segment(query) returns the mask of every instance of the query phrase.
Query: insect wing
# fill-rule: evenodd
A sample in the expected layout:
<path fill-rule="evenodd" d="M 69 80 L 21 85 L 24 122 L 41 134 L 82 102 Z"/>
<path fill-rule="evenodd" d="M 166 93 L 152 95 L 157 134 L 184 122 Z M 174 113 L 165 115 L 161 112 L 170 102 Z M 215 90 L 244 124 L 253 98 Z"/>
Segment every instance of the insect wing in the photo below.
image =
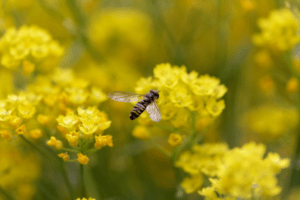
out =
<path fill-rule="evenodd" d="M 127 103 L 138 101 L 141 97 L 145 96 L 143 95 L 134 93 L 124 92 L 114 91 L 116 92 L 110 92 L 107 96 L 113 100 L 121 102 L 129 102 Z"/>
<path fill-rule="evenodd" d="M 147 106 L 146 110 L 149 114 L 149 116 L 153 121 L 157 122 L 161 120 L 161 114 L 159 109 L 156 103 L 154 102 L 151 103 L 151 104 Z"/>

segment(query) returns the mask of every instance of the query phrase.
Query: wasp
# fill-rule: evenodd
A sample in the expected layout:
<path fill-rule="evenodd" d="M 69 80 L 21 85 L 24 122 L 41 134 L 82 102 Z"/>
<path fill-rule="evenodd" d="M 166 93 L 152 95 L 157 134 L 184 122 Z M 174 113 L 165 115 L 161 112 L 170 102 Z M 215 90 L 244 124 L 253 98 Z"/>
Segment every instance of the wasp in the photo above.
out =
<path fill-rule="evenodd" d="M 121 102 L 127 102 L 127 103 L 139 101 L 135 105 L 132 109 L 131 113 L 130 114 L 130 119 L 133 120 L 140 116 L 145 110 L 146 110 L 149 115 L 149 116 L 153 121 L 157 122 L 161 120 L 161 114 L 159 109 L 155 101 L 155 100 L 159 98 L 159 93 L 155 90 L 150 90 L 148 93 L 143 95 L 134 93 L 115 91 L 109 93 L 108 96 L 110 99 Z M 138 100 L 142 98 L 141 102 Z"/>

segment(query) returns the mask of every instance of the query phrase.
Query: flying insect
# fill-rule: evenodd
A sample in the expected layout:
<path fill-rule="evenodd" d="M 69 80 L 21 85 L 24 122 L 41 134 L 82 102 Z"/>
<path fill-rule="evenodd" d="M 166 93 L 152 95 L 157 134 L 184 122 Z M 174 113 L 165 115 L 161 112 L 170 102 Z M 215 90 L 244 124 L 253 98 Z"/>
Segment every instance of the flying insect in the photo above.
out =
<path fill-rule="evenodd" d="M 142 94 L 131 93 L 127 92 L 122 92 L 118 91 L 110 92 L 108 95 L 109 98 L 115 101 L 123 102 L 127 102 L 127 103 L 139 101 L 135 105 L 132 109 L 131 113 L 130 114 L 130 119 L 133 120 L 140 116 L 145 110 L 146 110 L 149 115 L 149 116 L 153 121 L 157 122 L 161 120 L 161 114 L 155 100 L 159 98 L 159 93 L 155 90 L 151 90 L 146 94 L 142 95 Z"/>

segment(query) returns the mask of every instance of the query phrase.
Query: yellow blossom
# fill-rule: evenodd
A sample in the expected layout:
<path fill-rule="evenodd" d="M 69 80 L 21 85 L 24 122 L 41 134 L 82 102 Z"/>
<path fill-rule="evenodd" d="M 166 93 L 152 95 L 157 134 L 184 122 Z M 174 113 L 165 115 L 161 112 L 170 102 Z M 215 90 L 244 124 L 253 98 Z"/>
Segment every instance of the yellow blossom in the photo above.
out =
<path fill-rule="evenodd" d="M 80 132 L 81 130 L 84 134 L 88 135 L 92 135 L 91 134 L 95 133 L 98 128 L 98 126 L 95 121 L 88 119 L 81 119 L 81 123 L 83 123 L 79 126 Z"/>
<path fill-rule="evenodd" d="M 149 130 L 144 126 L 139 125 L 137 126 L 133 129 L 132 135 L 136 138 L 140 139 L 145 140 L 149 139 L 151 135 L 150 134 Z"/>
<path fill-rule="evenodd" d="M 50 119 L 49 116 L 40 114 L 37 116 L 37 120 L 41 125 L 45 125 L 44 126 L 48 124 Z"/>
<path fill-rule="evenodd" d="M 253 41 L 255 45 L 260 46 L 265 46 L 270 48 L 276 51 L 287 51 L 292 49 L 300 40 L 298 33 L 299 29 L 299 23 L 297 18 L 289 9 L 286 8 L 278 10 L 272 11 L 268 18 L 264 19 L 258 19 L 258 25 L 262 32 L 253 36 Z"/>
<path fill-rule="evenodd" d="M 289 163 L 288 159 L 281 160 L 278 154 L 268 154 L 266 158 L 264 158 L 266 147 L 262 144 L 256 144 L 251 142 L 246 144 L 241 148 L 235 148 L 225 153 L 220 164 L 219 169 L 217 172 L 217 177 L 209 179 L 212 184 L 212 187 L 214 191 L 221 195 L 230 196 L 237 198 L 266 197 L 270 197 L 278 195 L 282 189 L 277 184 L 276 175 L 283 169 L 288 167 Z M 205 191 L 201 193 L 205 195 Z"/>
<path fill-rule="evenodd" d="M 20 115 L 20 117 L 25 118 L 23 119 L 28 119 L 32 118 L 36 111 L 35 107 L 33 105 L 29 104 L 20 104 L 18 107 L 18 111 Z"/>
<path fill-rule="evenodd" d="M 213 116 L 215 117 L 220 115 L 225 108 L 225 104 L 224 100 L 215 101 L 217 100 L 213 98 L 211 98 L 206 101 L 206 108 L 209 113 Z"/>
<path fill-rule="evenodd" d="M 10 131 L 6 130 L 0 130 L 0 133 L 1 137 L 7 139 L 9 141 L 11 141 L 13 138 L 12 133 Z"/>
<path fill-rule="evenodd" d="M 98 104 L 105 101 L 106 99 L 107 101 L 107 95 L 102 91 L 98 88 L 94 87 L 91 90 L 91 94 L 90 99 L 91 97 L 91 102 L 96 103 L 94 104 Z"/>
<path fill-rule="evenodd" d="M 35 139 L 37 139 L 41 137 L 42 136 L 42 132 L 41 129 L 35 129 L 30 131 L 29 132 L 30 136 Z"/>
<path fill-rule="evenodd" d="M 61 149 L 62 147 L 62 142 L 61 141 L 56 139 L 56 137 L 52 136 L 51 136 L 50 140 L 47 141 L 47 145 L 49 146 L 53 146 L 57 149 Z"/>
<path fill-rule="evenodd" d="M 273 65 L 273 61 L 269 52 L 265 50 L 260 50 L 262 51 L 257 52 L 254 57 L 255 62 L 262 68 L 267 70 L 271 68 Z"/>
<path fill-rule="evenodd" d="M 170 94 L 170 98 L 172 102 L 173 102 L 176 107 L 188 107 L 191 103 L 192 105 L 192 100 L 191 95 L 190 95 L 185 87 L 182 87 L 178 86 L 180 87 L 175 87 Z"/>
<path fill-rule="evenodd" d="M 259 134 L 264 138 L 268 140 L 273 139 L 279 138 L 290 131 L 294 130 L 298 126 L 299 116 L 297 109 L 294 108 L 278 106 L 270 104 L 265 104 L 254 108 L 245 113 L 244 117 L 242 118 L 244 127 L 252 132 Z"/>
<path fill-rule="evenodd" d="M 36 70 L 43 71 L 49 71 L 53 67 L 48 64 L 55 64 L 62 55 L 63 51 L 62 47 L 55 41 L 51 37 L 46 31 L 36 26 L 23 26 L 19 29 L 11 28 L 7 30 L 0 40 L 0 52 L 2 53 L 1 64 L 5 67 L 12 69 L 16 69 L 20 65 L 21 61 L 25 61 L 24 70 L 25 74 L 31 73 L 34 69 L 34 65 L 28 65 L 27 61 L 31 60 L 39 63 L 39 68 Z"/>
<path fill-rule="evenodd" d="M 207 143 L 207 144 L 193 146 L 193 150 L 194 152 L 193 154 L 188 151 L 182 153 L 175 164 L 177 167 L 181 167 L 184 171 L 192 175 L 197 175 L 195 174 L 203 173 L 209 176 L 215 176 L 217 173 L 222 162 L 222 158 L 224 154 L 228 151 L 228 147 L 227 144 L 222 143 L 218 143 L 214 144 Z"/>
<path fill-rule="evenodd" d="M 76 125 L 77 124 L 79 119 L 78 116 L 73 113 L 68 113 L 66 116 L 60 115 L 59 116 L 57 119 L 58 124 L 61 126 L 66 128 L 70 130 L 74 129 Z"/>
<path fill-rule="evenodd" d="M 176 134 L 172 133 L 169 135 L 168 142 L 171 146 L 177 146 L 181 145 L 182 141 L 182 136 L 181 138 L 180 134 Z"/>
<path fill-rule="evenodd" d="M 75 200 L 97 200 L 94 198 L 88 197 L 90 198 L 84 198 L 80 199 L 82 198 L 78 198 Z"/>
<path fill-rule="evenodd" d="M 23 63 L 23 73 L 25 76 L 29 75 L 34 71 L 35 67 L 36 66 L 32 63 L 26 60 L 24 60 Z"/>
<path fill-rule="evenodd" d="M 26 131 L 26 127 L 24 123 L 23 125 L 22 125 L 18 128 L 16 130 L 17 134 L 20 135 L 24 134 Z"/>
<path fill-rule="evenodd" d="M 65 161 L 68 161 L 69 159 L 69 155 L 66 153 L 61 153 L 57 155 Z"/>
<path fill-rule="evenodd" d="M 200 189 L 203 183 L 203 176 L 202 174 L 198 174 L 196 175 L 191 177 L 187 177 L 182 181 L 180 185 L 181 185 L 181 186 L 184 190 L 186 194 L 194 193 L 195 192 Z"/>
<path fill-rule="evenodd" d="M 81 105 L 86 102 L 89 95 L 90 94 L 86 91 L 82 89 L 76 88 L 69 88 L 68 91 L 69 97 L 69 101 L 73 103 L 75 105 Z"/>
<path fill-rule="evenodd" d="M 21 151 L 21 149 L 13 143 L 11 143 L 4 141 L 0 141 L 0 163 L 1 163 L 0 167 L 1 175 L 0 184 L 3 189 L 9 194 L 16 194 L 15 199 L 30 200 L 34 198 L 35 190 L 35 182 L 39 179 L 41 171 L 41 164 L 39 161 L 39 157 L 34 153 L 30 151 Z"/>
<path fill-rule="evenodd" d="M 105 146 L 108 146 L 113 147 L 112 135 L 111 137 L 111 135 L 107 135 L 103 136 L 102 135 L 98 136 L 95 136 L 95 141 L 96 141 L 94 145 L 96 147 L 94 148 L 100 149 Z"/>
<path fill-rule="evenodd" d="M 57 128 L 62 134 L 64 137 L 67 133 L 68 135 L 68 130 L 64 127 L 58 125 Z"/>
<path fill-rule="evenodd" d="M 65 135 L 65 136 L 68 141 L 70 146 L 74 147 L 78 145 L 78 143 L 79 133 L 74 131 L 71 132 Z"/>
<path fill-rule="evenodd" d="M 6 110 L 5 108 L 1 107 L 0 108 L 0 121 L 5 121 L 9 120 L 11 114 L 13 110 Z"/>
<path fill-rule="evenodd" d="M 88 163 L 89 159 L 86 155 L 84 155 L 81 153 L 79 153 L 78 155 L 77 153 L 78 157 L 77 161 L 81 164 L 86 165 Z"/>
<path fill-rule="evenodd" d="M 16 129 L 18 127 L 19 127 L 22 122 L 22 119 L 17 116 L 13 115 L 15 116 L 11 116 L 10 120 L 10 124 Z"/>
<path fill-rule="evenodd" d="M 294 93 L 298 92 L 299 88 L 299 82 L 297 78 L 293 77 L 292 78 L 291 77 L 287 83 L 286 88 L 286 89 L 288 93 Z"/>
<path fill-rule="evenodd" d="M 262 77 L 259 82 L 259 86 L 262 91 L 266 93 L 270 93 L 270 94 L 274 93 L 275 87 L 275 83 L 272 77 L 268 75 L 267 75 L 263 77 Z"/>

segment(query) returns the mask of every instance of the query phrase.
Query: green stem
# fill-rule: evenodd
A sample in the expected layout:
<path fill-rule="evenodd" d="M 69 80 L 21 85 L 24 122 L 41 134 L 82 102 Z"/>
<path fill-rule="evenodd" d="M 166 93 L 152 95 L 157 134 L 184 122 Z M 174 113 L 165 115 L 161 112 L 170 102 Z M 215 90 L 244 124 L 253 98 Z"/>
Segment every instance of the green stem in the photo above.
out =
<path fill-rule="evenodd" d="M 76 198 L 75 197 L 73 191 L 72 186 L 69 179 L 67 174 L 66 171 L 64 163 L 61 162 L 60 165 L 60 170 L 62 174 L 64 180 L 70 194 L 72 200 Z"/>
<path fill-rule="evenodd" d="M 79 153 L 79 151 L 75 149 L 64 148 L 64 146 L 61 150 L 72 152 Z"/>
<path fill-rule="evenodd" d="M 81 194 L 82 198 L 87 197 L 86 195 L 86 191 L 84 177 L 84 165 L 80 164 L 80 170 L 81 184 Z"/>
<path fill-rule="evenodd" d="M 15 197 L 11 196 L 11 194 L 7 193 L 1 186 L 0 188 L 0 193 L 8 200 L 14 200 L 14 198 Z"/>
<path fill-rule="evenodd" d="M 43 156 L 50 161 L 53 162 L 54 160 L 51 156 L 38 146 L 31 142 L 26 138 L 25 139 L 24 135 L 20 135 L 20 138 L 28 144 Z M 55 161 L 54 163 L 56 163 Z"/>
<path fill-rule="evenodd" d="M 20 135 L 20 138 L 28 144 L 34 149 L 48 160 L 59 168 L 61 172 L 66 185 L 69 191 L 71 198 L 74 199 L 75 197 L 73 195 L 71 184 L 67 176 L 63 163 L 60 162 L 62 161 L 58 161 L 59 162 L 58 164 L 56 159 L 54 159 L 51 155 L 47 153 L 42 149 L 38 146 L 31 142 L 26 138 L 22 135 Z"/>
<path fill-rule="evenodd" d="M 89 155 L 97 151 L 99 149 L 95 148 L 93 148 L 89 150 L 86 152 L 86 155 Z"/>

